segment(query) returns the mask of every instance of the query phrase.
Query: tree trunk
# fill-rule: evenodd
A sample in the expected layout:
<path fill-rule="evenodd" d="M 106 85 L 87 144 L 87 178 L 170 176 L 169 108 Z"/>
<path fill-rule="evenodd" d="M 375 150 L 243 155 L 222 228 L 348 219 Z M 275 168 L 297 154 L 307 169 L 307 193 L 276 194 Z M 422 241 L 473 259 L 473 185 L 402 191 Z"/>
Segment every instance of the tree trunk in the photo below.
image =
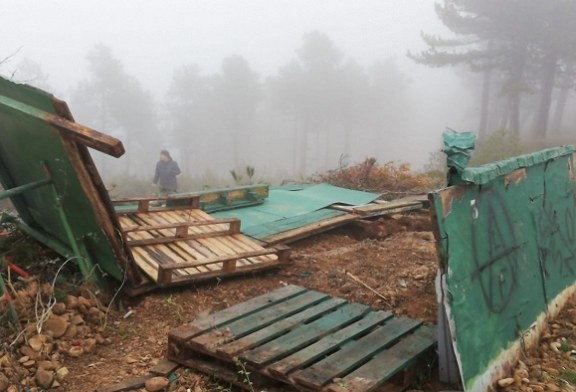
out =
<path fill-rule="evenodd" d="M 539 108 L 535 124 L 534 134 L 542 138 L 546 137 L 547 133 L 552 97 L 557 66 L 557 57 L 556 53 L 550 52 L 545 57 L 542 73 L 542 85 Z"/>
<path fill-rule="evenodd" d="M 570 88 L 563 86 L 560 91 L 556 104 L 550 128 L 551 132 L 559 133 L 561 130 L 563 117 L 566 106 L 568 100 L 569 92 Z"/>
<path fill-rule="evenodd" d="M 510 119 L 510 131 L 515 135 L 520 135 L 520 111 L 521 93 L 518 91 L 513 94 L 511 98 Z"/>
<path fill-rule="evenodd" d="M 487 136 L 487 132 L 488 116 L 490 99 L 491 81 L 492 69 L 489 68 L 484 71 L 483 76 L 483 83 L 481 103 L 480 122 L 478 130 L 478 136 L 479 140 L 484 140 Z"/>

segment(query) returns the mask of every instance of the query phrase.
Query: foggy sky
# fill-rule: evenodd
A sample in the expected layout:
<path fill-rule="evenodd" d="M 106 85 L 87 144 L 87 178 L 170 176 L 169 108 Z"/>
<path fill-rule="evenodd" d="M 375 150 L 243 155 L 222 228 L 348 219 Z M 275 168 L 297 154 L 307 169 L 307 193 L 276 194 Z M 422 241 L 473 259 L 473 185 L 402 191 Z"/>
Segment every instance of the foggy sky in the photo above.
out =
<path fill-rule="evenodd" d="M 4 75 L 11 73 L 24 58 L 41 64 L 56 95 L 66 100 L 72 88 L 81 80 L 87 78 L 86 55 L 95 44 L 102 43 L 112 48 L 126 70 L 162 100 L 175 69 L 185 64 L 197 63 L 206 74 L 217 71 L 224 57 L 234 54 L 244 55 L 252 68 L 263 77 L 271 75 L 295 56 L 295 50 L 301 45 L 303 33 L 315 30 L 325 33 L 345 55 L 366 66 L 395 55 L 402 70 L 410 78 L 415 107 L 406 108 L 406 115 L 418 118 L 415 129 L 395 130 L 391 135 L 390 145 L 382 146 L 381 162 L 393 160 L 421 165 L 427 161 L 428 153 L 440 145 L 440 135 L 446 126 L 461 130 L 473 127 L 476 116 L 469 116 L 470 106 L 458 104 L 469 97 L 456 76 L 449 70 L 428 69 L 407 59 L 406 52 L 425 49 L 420 37 L 420 31 L 432 32 L 443 31 L 434 11 L 433 1 L 405 0 L 198 0 L 124 0 L 120 1 L 100 0 L 67 1 L 61 0 L 0 0 L 0 35 L 2 39 L 0 59 L 14 52 L 19 51 L 0 71 Z"/>

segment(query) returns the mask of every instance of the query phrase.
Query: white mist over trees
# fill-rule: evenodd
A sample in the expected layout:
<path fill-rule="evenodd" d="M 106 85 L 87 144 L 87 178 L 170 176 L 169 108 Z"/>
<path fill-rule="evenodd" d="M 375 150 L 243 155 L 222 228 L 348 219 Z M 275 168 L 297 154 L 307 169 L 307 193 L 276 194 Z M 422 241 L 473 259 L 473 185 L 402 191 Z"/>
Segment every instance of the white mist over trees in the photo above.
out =
<path fill-rule="evenodd" d="M 485 137 L 488 132 L 498 128 L 510 130 L 513 134 L 542 138 L 563 130 L 562 123 L 569 92 L 574 87 L 576 51 L 576 2 L 564 0 L 522 0 L 510 1 L 488 0 L 446 0 L 436 4 L 436 11 L 442 23 L 454 33 L 454 38 L 445 38 L 423 33 L 423 39 L 429 47 L 425 52 L 409 55 L 417 61 L 433 67 L 464 64 L 469 66 L 471 70 L 481 74 L 483 78 L 478 132 L 480 137 Z"/>
<path fill-rule="evenodd" d="M 148 0 L 103 1 L 87 0 L 58 8 L 38 0 L 36 6 L 26 8 L 27 18 L 6 19 L 2 25 L 3 44 L 0 48 L 0 74 L 42 88 L 67 101 L 77 121 L 122 139 L 128 153 L 118 160 L 97 154 L 95 159 L 107 183 L 135 178 L 148 185 L 160 149 L 168 149 L 182 168 L 182 191 L 232 183 L 230 171 L 242 175 L 248 166 L 256 168 L 253 180 L 273 181 L 295 180 L 374 157 L 380 164 L 410 162 L 416 170 L 428 160 L 443 162 L 442 154 L 429 155 L 441 148 L 441 132 L 447 127 L 462 131 L 476 130 L 489 147 L 507 143 L 504 151 L 512 152 L 574 141 L 576 54 L 576 0 L 439 0 L 435 2 L 377 1 L 284 0 L 239 2 L 209 2 L 174 0 L 169 6 Z M 24 9 L 16 3 L 5 4 L 5 14 L 14 14 Z M 516 151 L 507 144 L 522 144 Z"/>
<path fill-rule="evenodd" d="M 177 68 L 162 103 L 156 102 L 135 78 L 128 74 L 109 46 L 99 45 L 91 49 L 87 57 L 89 76 L 76 87 L 70 103 L 78 121 L 122 139 L 127 151 L 126 156 L 116 161 L 99 155 L 96 159 L 105 177 L 114 174 L 148 176 L 160 149 L 166 148 L 175 152 L 184 173 L 196 179 L 195 184 L 209 185 L 210 177 L 227 177 L 230 170 L 242 173 L 248 165 L 256 168 L 256 178 L 264 172 L 265 180 L 301 179 L 314 173 L 336 167 L 348 159 L 360 161 L 367 156 L 376 153 L 378 144 L 384 142 L 389 129 L 402 130 L 410 120 L 400 113 L 407 102 L 408 77 L 397 68 L 393 59 L 387 59 L 365 69 L 343 53 L 327 35 L 314 31 L 304 35 L 294 58 L 266 80 L 259 76 L 244 57 L 235 55 L 224 58 L 217 74 L 206 74 L 194 63 Z M 376 146 L 368 151 L 359 144 Z"/>

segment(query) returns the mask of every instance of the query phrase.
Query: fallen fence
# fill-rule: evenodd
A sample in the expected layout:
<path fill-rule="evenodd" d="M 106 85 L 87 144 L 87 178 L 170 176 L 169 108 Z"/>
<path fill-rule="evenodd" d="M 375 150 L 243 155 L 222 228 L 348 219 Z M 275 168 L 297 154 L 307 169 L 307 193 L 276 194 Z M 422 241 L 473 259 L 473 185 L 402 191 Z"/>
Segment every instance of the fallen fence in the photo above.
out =
<path fill-rule="evenodd" d="M 576 278 L 576 194 L 573 147 L 564 146 L 514 158 L 477 168 L 462 168 L 452 171 L 452 183 L 458 184 L 429 194 L 437 229 L 438 249 L 440 260 L 439 299 L 442 314 L 448 321 L 444 340 L 452 344 L 462 383 L 466 391 L 483 391 L 508 372 L 519 356 L 521 349 L 535 344 L 546 321 L 558 313 L 567 299 L 574 293 Z"/>

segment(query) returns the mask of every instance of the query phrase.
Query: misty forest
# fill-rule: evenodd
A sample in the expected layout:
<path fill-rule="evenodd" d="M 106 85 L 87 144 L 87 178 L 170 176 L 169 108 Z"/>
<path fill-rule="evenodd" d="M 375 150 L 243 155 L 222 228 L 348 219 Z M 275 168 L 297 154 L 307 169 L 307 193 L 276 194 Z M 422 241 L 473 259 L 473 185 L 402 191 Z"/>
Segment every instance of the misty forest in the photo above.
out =
<path fill-rule="evenodd" d="M 169 149 L 182 167 L 182 190 L 187 191 L 248 181 L 302 181 L 315 174 L 357 163 L 374 156 L 382 164 L 390 160 L 381 151 L 393 149 L 397 140 L 409 138 L 415 127 L 423 127 L 417 119 L 440 104 L 428 105 L 421 103 L 436 100 L 435 93 L 420 88 L 401 64 L 407 60 L 427 71 L 428 78 L 434 79 L 440 68 L 447 68 L 470 103 L 464 114 L 468 130 L 478 134 L 477 162 L 481 163 L 552 144 L 570 143 L 574 138 L 574 91 L 576 76 L 576 1 L 556 0 L 444 0 L 435 4 L 436 17 L 443 26 L 443 32 L 422 31 L 422 49 L 406 47 L 404 60 L 382 53 L 381 60 L 366 65 L 349 56 L 336 40 L 318 29 L 302 33 L 299 47 L 293 48 L 291 59 L 268 75 L 259 74 L 244 55 L 231 53 L 221 60 L 219 70 L 207 71 L 194 62 L 161 71 L 172 74 L 167 91 L 152 93 L 146 80 L 140 80 L 130 72 L 112 43 L 101 43 L 86 48 L 85 59 L 77 59 L 78 67 L 84 67 L 83 76 L 70 91 L 60 93 L 62 87 L 52 85 L 40 59 L 21 58 L 17 51 L 5 54 L 0 65 L 1 74 L 54 93 L 68 102 L 76 121 L 122 140 L 127 152 L 123 158 L 115 159 L 94 153 L 100 172 L 107 182 L 139 181 L 148 185 L 160 149 Z M 442 167 L 440 129 L 424 129 L 437 135 L 437 144 L 426 146 L 426 155 L 417 161 L 429 163 L 412 170 L 434 170 Z M 245 168 L 254 168 L 248 177 Z M 418 145 L 418 138 L 409 141 Z"/>

